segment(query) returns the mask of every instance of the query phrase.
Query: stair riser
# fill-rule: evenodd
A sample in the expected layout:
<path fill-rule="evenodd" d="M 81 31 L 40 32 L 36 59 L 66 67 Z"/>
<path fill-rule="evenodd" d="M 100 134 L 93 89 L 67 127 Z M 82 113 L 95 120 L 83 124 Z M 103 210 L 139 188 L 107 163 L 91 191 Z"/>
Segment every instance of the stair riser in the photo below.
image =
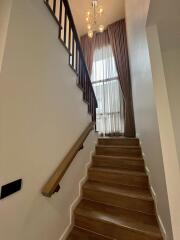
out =
<path fill-rule="evenodd" d="M 123 170 L 138 171 L 144 172 L 145 168 L 144 166 L 144 162 L 141 160 L 138 161 L 118 159 L 112 159 L 112 160 L 107 158 L 103 158 L 93 157 L 93 166 L 96 167 L 100 167 L 111 168 Z"/>
<path fill-rule="evenodd" d="M 89 170 L 89 179 L 90 181 L 94 181 L 102 183 L 118 184 L 122 185 L 139 187 L 144 189 L 145 187 L 147 190 L 148 186 L 148 180 L 147 176 L 138 176 L 123 174 L 120 173 L 120 174 L 111 173 L 96 171 Z"/>
<path fill-rule="evenodd" d="M 139 140 L 137 139 L 115 139 L 112 138 L 108 139 L 98 139 L 98 143 L 102 145 L 112 145 L 127 146 L 139 146 Z"/>
<path fill-rule="evenodd" d="M 131 230 L 125 227 L 115 226 L 117 225 L 107 223 L 107 222 L 95 220 L 96 219 L 88 219 L 87 217 L 76 215 L 75 218 L 75 222 L 76 226 L 78 226 L 87 229 L 91 231 L 95 231 L 96 233 L 100 234 L 117 239 L 118 240 L 128 240 L 126 239 L 133 240 L 162 240 L 162 238 L 139 232 L 134 230 Z"/>
<path fill-rule="evenodd" d="M 141 149 L 139 147 L 138 149 L 134 148 L 129 148 L 131 149 L 126 148 L 122 148 L 118 147 L 118 148 L 105 147 L 101 147 L 97 146 L 96 149 L 96 154 L 99 155 L 117 156 L 121 156 L 134 157 L 142 157 Z"/>
<path fill-rule="evenodd" d="M 76 228 L 78 229 L 73 229 L 72 233 L 71 234 L 68 238 L 67 240 L 91 240 L 89 239 L 98 240 L 114 240 L 111 238 L 107 238 L 104 236 L 97 235 L 96 233 L 89 232 L 84 229 L 80 229 Z"/>
<path fill-rule="evenodd" d="M 86 199 L 92 200 L 98 202 L 111 205 L 130 210 L 140 212 L 147 214 L 153 215 L 155 213 L 153 201 L 149 201 L 140 199 L 133 198 L 126 196 L 113 194 L 100 191 L 95 191 L 87 189 L 83 189 L 83 197 Z"/>

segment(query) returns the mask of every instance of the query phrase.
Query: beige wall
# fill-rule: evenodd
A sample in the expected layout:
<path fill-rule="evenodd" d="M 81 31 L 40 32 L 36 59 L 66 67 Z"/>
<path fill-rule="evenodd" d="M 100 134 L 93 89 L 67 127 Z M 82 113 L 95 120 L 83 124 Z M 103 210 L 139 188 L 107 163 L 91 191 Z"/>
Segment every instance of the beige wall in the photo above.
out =
<path fill-rule="evenodd" d="M 165 77 L 166 85 L 170 106 L 171 114 L 175 135 L 178 154 L 179 162 L 180 164 L 180 130 L 179 126 L 180 114 L 179 108 L 177 103 L 180 101 L 179 97 L 180 85 L 179 77 L 180 73 L 180 33 L 179 29 L 180 21 L 180 16 L 179 12 L 180 6 L 180 0 L 174 0 L 171 1 L 167 0 L 161 0 L 157 1 L 155 0 L 151 0 L 150 8 L 148 18 L 148 25 L 156 25 L 157 27 L 158 36 L 161 54 L 162 56 L 163 66 Z"/>
<path fill-rule="evenodd" d="M 10 11 L 11 13 L 12 0 L 1 0 L 0 5 L 0 71 L 1 73 L 1 69 L 3 58 L 5 46 L 7 33 L 9 21 Z"/>
<path fill-rule="evenodd" d="M 156 202 L 158 216 L 163 235 L 167 240 L 172 240 L 172 233 L 168 199 L 166 183 L 164 169 L 164 165 L 160 140 L 159 129 L 154 91 L 149 53 L 146 32 L 146 22 L 150 0 L 125 0 L 125 7 L 127 27 L 127 33 L 129 49 L 130 62 L 133 94 L 135 117 L 137 134 L 140 139 L 147 169 L 150 179 L 151 189 Z"/>
<path fill-rule="evenodd" d="M 96 136 L 92 133 L 87 140 L 84 149 L 78 154 L 70 168 L 66 174 L 61 184 L 61 190 L 50 199 L 46 198 L 41 195 L 41 189 L 61 160 L 91 120 L 87 112 L 87 106 L 82 100 L 82 92 L 76 87 L 76 77 L 73 71 L 68 67 L 68 56 L 66 51 L 58 40 L 58 28 L 54 20 L 41 0 L 14 0 L 11 13 L 0 83 L 0 186 L 19 178 L 23 178 L 23 187 L 21 191 L 5 199 L 0 202 L 0 217 L 1 219 L 0 230 L 1 239 L 6 240 L 58 240 L 70 222 L 70 206 L 79 194 L 79 182 L 86 174 L 86 165 L 90 160 L 90 154 L 93 149 Z"/>
<path fill-rule="evenodd" d="M 179 76 L 180 72 L 180 36 L 179 32 L 180 18 L 179 12 L 180 2 L 177 0 L 170 1 L 166 0 L 158 0 L 160 1 L 151 0 L 150 9 L 148 17 L 148 37 L 154 84 L 155 86 L 157 106 L 161 140 L 165 170 L 167 186 L 169 201 L 172 225 L 174 239 L 180 239 L 180 208 L 179 204 L 180 198 L 180 188 L 178 188 L 180 181 L 180 127 L 179 129 L 180 112 L 178 107 L 180 100 L 179 94 L 180 88 Z"/>
<path fill-rule="evenodd" d="M 172 225 L 173 235 L 174 240 L 179 239 L 180 235 L 180 210 L 179 206 L 180 194 L 180 189 L 176 187 L 178 186 L 180 181 L 180 177 L 177 151 L 176 147 L 175 138 L 169 101 L 166 82 L 165 78 L 164 67 L 163 65 L 161 51 L 158 34 L 157 27 L 153 25 L 148 27 L 148 37 L 149 47 L 152 69 L 153 78 L 155 90 L 157 111 L 158 115 L 158 119 L 159 125 L 161 142 L 163 157 L 164 166 L 167 186 L 167 190 L 169 202 L 170 212 Z"/>
<path fill-rule="evenodd" d="M 168 49 L 163 51 L 162 53 L 164 66 L 166 77 L 166 81 L 171 111 L 173 124 L 175 135 L 177 148 L 179 163 L 179 167 L 180 165 L 180 105 L 179 107 L 180 101 L 180 46 L 174 49 Z"/>

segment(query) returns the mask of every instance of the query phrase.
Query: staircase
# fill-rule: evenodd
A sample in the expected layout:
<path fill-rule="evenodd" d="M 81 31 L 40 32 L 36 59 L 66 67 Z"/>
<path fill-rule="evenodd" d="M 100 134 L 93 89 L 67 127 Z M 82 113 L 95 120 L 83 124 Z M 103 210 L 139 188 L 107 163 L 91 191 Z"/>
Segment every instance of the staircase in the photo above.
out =
<path fill-rule="evenodd" d="M 160 232 L 155 213 L 155 209 L 154 202 L 149 189 L 148 178 L 145 172 L 144 163 L 138 139 L 118 138 L 99 138 L 95 154 L 93 157 L 92 165 L 89 170 L 87 182 L 84 184 L 82 192 L 82 198 L 74 213 L 74 226 L 67 240 L 135 240 L 162 240 L 161 232 Z"/>

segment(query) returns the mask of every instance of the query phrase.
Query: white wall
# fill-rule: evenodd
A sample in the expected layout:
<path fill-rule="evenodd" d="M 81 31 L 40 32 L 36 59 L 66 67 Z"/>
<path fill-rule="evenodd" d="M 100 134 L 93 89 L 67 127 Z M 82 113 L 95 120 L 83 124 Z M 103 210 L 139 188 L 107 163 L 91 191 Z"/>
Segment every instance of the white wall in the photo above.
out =
<path fill-rule="evenodd" d="M 140 139 L 148 172 L 150 177 L 150 182 L 157 205 L 157 211 L 163 234 L 168 240 L 172 239 L 172 233 L 168 199 L 166 183 L 164 170 L 164 166 L 159 133 L 159 129 L 157 116 L 153 82 L 147 41 L 146 30 L 146 22 L 150 0 L 125 0 L 125 6 L 127 29 L 127 33 L 129 49 L 130 63 L 132 82 L 135 117 L 137 135 Z"/>
<path fill-rule="evenodd" d="M 172 49 L 167 49 L 162 52 L 164 67 L 165 71 L 167 88 L 171 111 L 173 124 L 174 131 L 176 140 L 177 151 L 178 153 L 179 165 L 180 167 L 180 109 L 179 105 L 180 101 L 180 45 L 179 47 Z"/>
<path fill-rule="evenodd" d="M 169 203 L 171 219 L 173 234 L 173 239 L 178 240 L 180 236 L 180 209 L 179 205 L 180 195 L 180 189 L 176 187 L 179 185 L 180 179 L 180 175 L 179 168 L 177 151 L 171 113 L 165 77 L 160 46 L 158 35 L 157 26 L 149 26 L 148 29 L 148 38 L 152 69 L 153 79 L 155 88 L 156 102 L 161 141 L 164 165 Z"/>
<path fill-rule="evenodd" d="M 9 21 L 10 11 L 11 13 L 12 0 L 1 0 L 0 5 L 0 73 L 1 71 L 1 67 L 3 59 L 3 58 L 5 47 L 7 33 Z"/>
<path fill-rule="evenodd" d="M 180 16 L 179 12 L 180 6 L 180 0 L 174 0 L 170 1 L 168 0 L 151 0 L 149 12 L 148 17 L 148 25 L 156 25 L 157 27 L 158 36 L 164 71 L 167 91 L 170 105 L 171 115 L 173 123 L 173 126 L 175 134 L 176 142 L 178 152 L 179 164 L 180 162 L 180 126 L 179 128 L 180 113 L 179 108 L 177 103 L 180 101 L 179 90 L 180 92 L 180 83 L 179 79 L 180 73 L 180 33 L 179 29 L 180 21 Z"/>
<path fill-rule="evenodd" d="M 66 174 L 61 184 L 61 190 L 50 199 L 46 198 L 41 195 L 41 189 L 62 159 L 89 123 L 91 119 L 87 112 L 87 106 L 82 100 L 82 92 L 76 87 L 76 77 L 73 71 L 68 67 L 68 56 L 66 51 L 58 40 L 58 28 L 54 20 L 41 0 L 14 0 L 11 13 L 0 83 L 0 184 L 1 186 L 18 178 L 23 178 L 23 187 L 21 191 L 5 199 L 0 201 L 0 238 L 4 240 L 50 240 L 58 240 L 70 222 L 70 206 L 79 194 L 79 181 L 86 175 L 85 168 L 86 164 L 90 161 L 90 153 L 93 148 L 96 136 L 92 133 L 87 140 L 85 148 L 78 154 L 74 162 Z"/>
<path fill-rule="evenodd" d="M 180 237 L 180 208 L 179 204 L 180 198 L 180 188 L 178 187 L 180 182 L 180 129 L 179 125 L 180 115 L 179 106 L 180 98 L 179 94 L 180 88 L 179 76 L 180 72 L 180 36 L 179 32 L 180 18 L 179 12 L 180 6 L 180 2 L 177 0 L 167 1 L 169 0 L 161 0 L 157 1 L 151 0 L 150 8 L 148 18 L 148 37 L 151 61 L 153 77 L 156 94 L 156 98 L 160 130 L 160 134 L 162 147 L 165 171 L 170 208 L 172 227 L 174 240 L 179 239 Z"/>

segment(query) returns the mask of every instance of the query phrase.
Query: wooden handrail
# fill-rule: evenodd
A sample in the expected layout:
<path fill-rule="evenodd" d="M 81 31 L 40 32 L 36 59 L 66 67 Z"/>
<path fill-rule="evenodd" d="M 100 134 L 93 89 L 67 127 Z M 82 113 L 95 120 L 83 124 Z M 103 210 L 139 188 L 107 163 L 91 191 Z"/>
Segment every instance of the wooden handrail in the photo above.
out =
<path fill-rule="evenodd" d="M 42 194 L 47 197 L 51 197 L 51 196 L 60 189 L 59 184 L 65 173 L 75 157 L 79 151 L 83 148 L 83 144 L 86 139 L 91 131 L 94 129 L 94 122 L 91 122 L 78 139 L 67 154 L 61 162 L 53 174 L 49 179 L 47 183 L 44 186 L 42 190 Z"/>

